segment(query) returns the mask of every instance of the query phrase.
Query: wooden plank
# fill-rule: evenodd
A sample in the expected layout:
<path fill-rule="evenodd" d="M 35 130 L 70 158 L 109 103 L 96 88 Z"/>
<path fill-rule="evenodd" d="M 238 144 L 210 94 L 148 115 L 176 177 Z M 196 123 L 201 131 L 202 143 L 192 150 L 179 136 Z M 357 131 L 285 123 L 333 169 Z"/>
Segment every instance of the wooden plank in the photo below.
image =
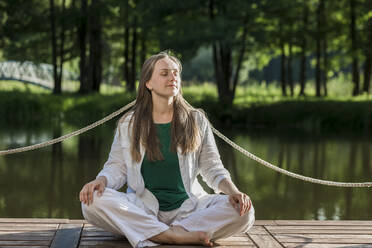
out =
<path fill-rule="evenodd" d="M 23 226 L 32 227 L 50 227 L 57 228 L 59 224 L 53 224 L 47 223 L 43 224 L 35 223 L 0 223 L 0 227 L 25 227 Z"/>
<path fill-rule="evenodd" d="M 216 245 L 225 246 L 246 246 L 244 245 L 250 246 L 254 245 L 254 244 L 250 238 L 246 235 L 244 236 L 232 236 L 227 238 L 221 239 L 215 241 Z"/>
<path fill-rule="evenodd" d="M 83 228 L 83 224 L 60 224 L 55 236 L 51 245 L 51 248 L 74 248 L 78 246 L 79 241 L 81 232 Z"/>
<path fill-rule="evenodd" d="M 125 244 L 119 243 L 111 243 L 105 242 L 107 243 L 99 243 L 101 244 L 95 243 L 91 243 L 87 244 L 85 243 L 80 245 L 79 248 L 105 248 L 109 247 L 120 248 L 133 248 L 129 243 L 124 245 Z M 158 245 L 160 246 L 156 246 L 156 248 L 200 248 L 203 246 L 187 245 Z M 223 248 L 230 248 L 234 247 L 238 248 L 256 248 L 256 246 L 254 245 L 249 245 L 243 244 L 245 245 L 226 245 L 216 246 L 214 247 Z"/>
<path fill-rule="evenodd" d="M 92 226 L 91 226 L 84 224 L 84 231 L 106 231 L 103 229 L 98 227 Z"/>
<path fill-rule="evenodd" d="M 344 225 L 337 226 L 317 225 L 309 226 L 311 225 L 303 226 L 298 226 L 292 225 L 290 226 L 267 226 L 266 228 L 271 231 L 272 230 L 281 230 L 288 229 L 307 230 L 346 230 L 344 229 L 351 230 L 372 230 L 372 226 L 342 226 Z"/>
<path fill-rule="evenodd" d="M 84 228 L 93 227 L 97 227 L 89 223 L 87 224 L 86 225 L 85 223 Z"/>
<path fill-rule="evenodd" d="M 226 239 L 221 239 L 216 241 L 215 244 L 219 247 L 224 247 L 222 246 L 231 247 L 235 246 L 252 247 L 256 247 L 252 241 L 246 236 L 247 237 L 239 237 L 233 236 L 235 237 L 230 237 Z M 124 244 L 128 243 L 125 239 L 116 237 L 84 237 L 86 238 L 81 238 L 80 242 L 81 246 L 79 247 L 86 245 L 94 245 L 95 248 L 97 244 L 106 245 L 113 245 L 113 243 L 109 243 L 106 241 L 118 241 L 122 244 Z M 163 247 L 175 247 L 179 248 L 179 246 L 173 246 L 168 245 Z M 87 241 L 98 241 L 96 242 L 85 242 Z M 189 248 L 193 246 L 191 246 L 184 246 Z"/>
<path fill-rule="evenodd" d="M 67 223 L 70 221 L 67 219 L 59 219 L 41 218 L 0 218 L 0 223 L 58 223 L 56 224 L 63 223 Z"/>
<path fill-rule="evenodd" d="M 49 248 L 49 246 L 35 246 L 31 245 L 33 246 L 1 246 L 1 248 Z"/>
<path fill-rule="evenodd" d="M 13 230 L 10 230 L 6 231 L 0 231 L 0 235 L 15 234 L 35 235 L 50 236 L 54 236 L 55 232 L 54 230 L 35 231 L 31 231 Z"/>
<path fill-rule="evenodd" d="M 282 230 L 270 230 L 270 233 L 274 234 L 272 235 L 285 234 L 346 234 L 344 235 L 351 234 L 367 234 L 372 235 L 372 230 L 365 230 L 367 231 L 359 230 L 315 230 L 303 230 L 289 229 L 286 229 Z"/>
<path fill-rule="evenodd" d="M 201 248 L 204 246 L 189 245 L 191 246 L 181 245 L 159 245 L 161 246 L 156 246 L 156 248 Z M 254 245 L 223 245 L 219 246 L 215 246 L 213 247 L 222 248 L 255 248 L 257 247 Z"/>
<path fill-rule="evenodd" d="M 84 246 L 88 246 L 93 247 L 91 246 L 97 247 L 95 246 L 113 247 L 131 248 L 133 247 L 129 244 L 129 242 L 118 241 L 108 240 L 109 241 L 103 240 L 91 240 L 87 241 L 81 241 L 79 247 Z"/>
<path fill-rule="evenodd" d="M 302 226 L 309 225 L 332 225 L 336 226 L 343 225 L 348 225 L 346 226 L 355 225 L 372 226 L 372 221 L 336 221 L 329 221 L 311 220 L 276 220 L 275 222 L 279 225 L 304 225 Z"/>
<path fill-rule="evenodd" d="M 71 224 L 89 224 L 88 221 L 79 219 L 72 219 L 71 221 L 70 219 L 68 223 Z"/>
<path fill-rule="evenodd" d="M 266 226 L 267 230 L 271 233 L 274 234 L 296 234 L 294 233 L 301 234 L 372 234 L 372 226 Z"/>
<path fill-rule="evenodd" d="M 336 244 L 326 243 L 321 244 L 319 243 L 283 243 L 283 245 L 287 248 L 299 248 L 297 247 L 306 248 L 343 248 L 341 247 L 348 248 L 354 248 L 352 247 L 359 248 L 372 248 L 372 244 L 344 244 L 340 243 Z"/>
<path fill-rule="evenodd" d="M 36 235 L 20 234 L 9 234 L 5 235 L 0 235 L 0 240 L 4 241 L 11 240 L 47 240 L 51 241 L 53 239 L 53 235 L 51 236 Z"/>
<path fill-rule="evenodd" d="M 44 246 L 48 246 L 50 245 L 50 241 L 45 240 L 35 241 L 34 240 L 24 241 L 13 240 L 7 241 L 0 240 L 0 247 L 9 246 Z"/>
<path fill-rule="evenodd" d="M 262 234 L 267 235 L 267 231 L 261 226 L 253 226 L 252 228 L 248 230 L 247 234 Z"/>
<path fill-rule="evenodd" d="M 9 231 L 1 231 L 0 234 L 0 243 L 1 243 L 0 247 L 6 247 L 10 246 L 14 248 L 15 247 L 19 245 L 27 245 L 27 247 L 40 247 L 44 245 L 49 245 L 43 247 L 48 247 L 52 240 L 55 233 L 55 231 L 54 230 L 50 231 L 29 231 L 11 230 Z M 41 242 L 44 241 L 46 242 Z"/>
<path fill-rule="evenodd" d="M 80 242 L 80 244 L 79 248 L 84 247 L 95 247 L 99 246 L 106 247 L 130 247 L 129 243 L 122 240 L 112 240 L 108 239 L 92 240 L 84 238 L 82 238 Z M 231 238 L 218 240 L 214 243 L 220 248 L 225 247 L 232 247 L 236 246 L 245 247 L 256 247 L 254 243 L 247 237 L 229 237 Z M 199 246 L 195 246 L 166 245 L 156 246 L 158 247 L 176 247 L 178 248 L 183 247 L 188 248 L 197 247 L 201 247 Z"/>
<path fill-rule="evenodd" d="M 238 233 L 236 234 L 235 234 L 231 237 L 247 237 L 247 234 L 245 233 Z"/>
<path fill-rule="evenodd" d="M 107 246 L 103 245 L 92 246 L 84 245 L 79 245 L 79 248 L 107 248 Z M 121 246 L 116 246 L 119 247 Z M 159 247 L 158 245 L 157 248 Z M 198 248 L 200 248 L 199 246 Z"/>
<path fill-rule="evenodd" d="M 43 226 L 11 226 L 11 225 L 6 227 L 0 226 L 0 231 L 30 231 L 28 232 L 35 231 L 54 231 L 58 228 L 57 227 Z"/>
<path fill-rule="evenodd" d="M 289 234 L 287 235 L 275 235 L 275 238 L 280 242 L 286 243 L 291 242 L 315 243 L 341 243 L 362 244 L 367 243 L 372 244 L 372 236 L 370 235 L 356 235 L 358 234 L 351 235 L 347 235 L 341 234 L 343 235 L 333 234 L 305 234 L 307 235 L 299 234 Z"/>
<path fill-rule="evenodd" d="M 231 236 L 226 238 L 220 239 L 217 241 L 232 242 L 237 241 L 252 242 L 249 237 L 245 234 L 245 236 Z"/>
<path fill-rule="evenodd" d="M 256 230 L 257 233 L 260 233 L 258 234 L 251 234 L 248 232 L 247 234 L 252 240 L 256 245 L 257 247 L 264 248 L 282 248 L 281 244 L 276 240 L 273 237 L 269 232 L 267 232 L 265 228 L 261 227 L 258 226 Z"/>
<path fill-rule="evenodd" d="M 254 226 L 265 225 L 277 225 L 276 221 L 274 220 L 255 220 L 254 225 Z"/>
<path fill-rule="evenodd" d="M 99 241 L 104 240 L 109 240 L 126 241 L 127 243 L 127 239 L 125 237 L 111 236 L 93 236 L 91 237 L 81 237 L 80 241 L 90 241 L 95 240 Z"/>
<path fill-rule="evenodd" d="M 87 231 L 83 229 L 82 235 L 81 235 L 82 237 L 95 236 L 115 236 L 115 235 L 109 232 L 105 231 Z"/>

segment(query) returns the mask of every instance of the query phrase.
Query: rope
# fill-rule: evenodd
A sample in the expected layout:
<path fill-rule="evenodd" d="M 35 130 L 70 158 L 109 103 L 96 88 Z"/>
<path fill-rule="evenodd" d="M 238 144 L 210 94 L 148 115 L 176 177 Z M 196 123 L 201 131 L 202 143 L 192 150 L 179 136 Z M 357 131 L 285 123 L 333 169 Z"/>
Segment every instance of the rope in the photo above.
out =
<path fill-rule="evenodd" d="M 229 139 L 217 130 L 212 126 L 211 127 L 214 133 L 231 146 L 246 156 L 267 167 L 278 172 L 294 178 L 313 183 L 331 186 L 344 187 L 370 187 L 372 186 L 372 182 L 355 183 L 330 181 L 324 180 L 308 177 L 294 173 L 278 167 L 254 155 L 238 145 Z"/>
<path fill-rule="evenodd" d="M 135 104 L 135 101 L 132 101 L 132 102 L 123 107 L 107 116 L 102 119 L 91 124 L 85 127 L 71 133 L 65 135 L 58 138 L 37 144 L 19 148 L 12 149 L 8 150 L 0 151 L 0 156 L 2 155 L 6 155 L 11 154 L 33 150 L 37 149 L 57 143 L 78 135 L 79 135 L 85 132 L 98 126 L 111 119 L 125 111 L 131 107 Z"/>
<path fill-rule="evenodd" d="M 299 179 L 305 181 L 318 184 L 331 186 L 344 187 L 372 187 L 372 182 L 355 183 L 330 181 L 324 180 L 308 177 L 294 173 L 278 167 L 254 155 L 238 145 L 229 139 L 221 133 L 211 125 L 210 125 L 214 133 L 228 144 L 246 156 L 267 167 L 273 170 L 291 177 Z M 100 120 L 93 123 L 83 128 L 73 132 L 52 140 L 29 146 L 18 148 L 8 150 L 0 151 L 0 156 L 10 154 L 33 150 L 37 149 L 60 142 L 69 138 L 76 136 L 96 127 L 120 114 L 128 109 L 134 105 L 136 101 L 132 101 L 132 102 Z"/>

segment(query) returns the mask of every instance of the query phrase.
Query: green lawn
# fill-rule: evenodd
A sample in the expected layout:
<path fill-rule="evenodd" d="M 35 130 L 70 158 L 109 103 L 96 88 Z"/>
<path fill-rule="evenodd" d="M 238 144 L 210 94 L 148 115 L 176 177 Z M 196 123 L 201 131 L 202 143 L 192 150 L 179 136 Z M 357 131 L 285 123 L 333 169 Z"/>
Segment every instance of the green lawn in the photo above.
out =
<path fill-rule="evenodd" d="M 356 131 L 372 129 L 372 102 L 369 95 L 362 95 L 354 98 L 348 95 L 352 85 L 338 84 L 334 81 L 330 81 L 329 88 L 330 96 L 320 98 L 314 97 L 314 90 L 309 83 L 306 93 L 307 97 L 282 97 L 280 88 L 274 85 L 268 87 L 258 84 L 237 88 L 236 96 L 233 107 L 223 109 L 218 102 L 216 86 L 207 83 L 199 85 L 184 83 L 183 90 L 184 96 L 193 106 L 203 108 L 212 122 L 228 126 L 278 128 L 282 127 L 289 128 L 297 128 L 309 130 L 346 130 Z M 33 85 L 10 81 L 0 81 L 0 116 L 1 114 L 0 125 L 43 125 L 62 119 L 70 124 L 80 127 L 93 122 L 109 114 L 135 99 L 135 95 L 127 93 L 123 87 L 117 87 L 103 85 L 101 94 L 93 94 L 81 96 L 71 92 L 60 95 L 54 95 L 48 90 Z M 70 81 L 66 86 L 77 89 L 78 84 Z M 295 91 L 296 96 L 299 89 L 297 85 Z"/>

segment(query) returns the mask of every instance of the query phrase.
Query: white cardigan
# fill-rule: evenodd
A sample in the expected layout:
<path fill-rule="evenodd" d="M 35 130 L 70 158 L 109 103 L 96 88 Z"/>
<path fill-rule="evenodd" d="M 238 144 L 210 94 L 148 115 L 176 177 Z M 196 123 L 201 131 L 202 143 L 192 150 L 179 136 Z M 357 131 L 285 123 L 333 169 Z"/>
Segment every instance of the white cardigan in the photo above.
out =
<path fill-rule="evenodd" d="M 200 173 L 203 179 L 216 193 L 220 193 L 218 186 L 222 179 L 226 178 L 230 180 L 230 174 L 224 167 L 221 160 L 209 122 L 201 112 L 195 111 L 195 115 L 201 136 L 201 146 L 195 151 L 182 156 L 180 147 L 177 151 L 181 175 L 185 189 L 190 199 L 187 204 L 190 206 L 185 208 L 191 211 L 195 208 L 199 198 L 207 194 L 200 185 L 196 177 Z M 107 187 L 117 190 L 127 184 L 128 188 L 127 193 L 134 192 L 144 204 L 149 211 L 156 215 L 159 210 L 159 204 L 156 198 L 150 191 L 145 188 L 143 178 L 141 172 L 141 166 L 144 155 L 144 147 L 140 144 L 141 161 L 137 163 L 132 160 L 130 152 L 130 131 L 128 127 L 132 113 L 128 115 L 118 128 L 116 132 L 109 156 L 103 168 L 97 176 L 105 176 L 107 179 Z"/>

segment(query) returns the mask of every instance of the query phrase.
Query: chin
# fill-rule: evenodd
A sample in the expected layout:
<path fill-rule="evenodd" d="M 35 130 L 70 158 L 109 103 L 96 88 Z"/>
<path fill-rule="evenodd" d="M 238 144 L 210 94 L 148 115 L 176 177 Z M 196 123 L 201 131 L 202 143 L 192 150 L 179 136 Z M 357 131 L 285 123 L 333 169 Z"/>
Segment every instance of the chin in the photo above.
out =
<path fill-rule="evenodd" d="M 172 96 L 175 96 L 179 94 L 179 89 L 174 89 L 172 92 Z"/>

